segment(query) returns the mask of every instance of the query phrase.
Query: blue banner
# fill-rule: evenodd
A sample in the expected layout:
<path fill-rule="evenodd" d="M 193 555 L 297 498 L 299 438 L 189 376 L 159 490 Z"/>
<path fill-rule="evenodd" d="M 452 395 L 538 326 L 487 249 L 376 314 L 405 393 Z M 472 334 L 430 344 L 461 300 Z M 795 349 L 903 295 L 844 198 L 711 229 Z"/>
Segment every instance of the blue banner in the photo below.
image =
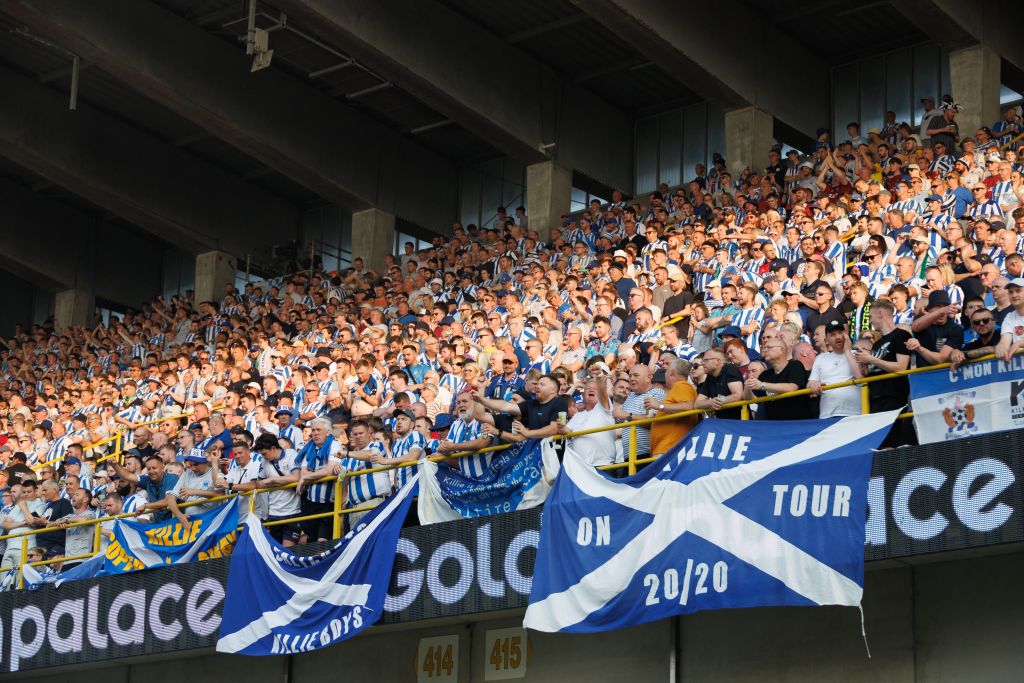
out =
<path fill-rule="evenodd" d="M 422 471 L 419 502 L 419 516 L 421 523 L 427 524 L 461 518 L 470 518 L 535 507 L 545 500 L 558 469 L 557 458 L 551 451 L 551 442 L 532 439 L 513 444 L 506 449 L 495 452 L 480 477 L 470 477 L 462 473 L 457 467 L 423 460 L 420 465 Z"/>
<path fill-rule="evenodd" d="M 187 530 L 175 518 L 159 523 L 145 523 L 126 519 L 117 521 L 114 526 L 112 538 L 105 553 L 104 574 L 118 574 L 153 567 L 230 556 L 237 537 L 238 516 L 236 501 L 230 501 L 212 510 L 189 518 L 190 524 Z"/>
<path fill-rule="evenodd" d="M 407 485 L 361 520 L 357 526 L 331 549 L 315 556 L 301 556 L 275 542 L 254 516 L 250 515 L 231 561 L 217 651 L 257 656 L 300 653 L 319 649 L 352 637 L 380 619 L 396 552 L 399 534 L 410 505 L 416 481 L 415 476 Z"/>
<path fill-rule="evenodd" d="M 775 605 L 857 605 L 862 597 L 866 502 L 873 451 L 885 438 L 899 410 L 870 416 L 779 422 L 706 419 L 670 451 L 635 476 L 617 481 L 592 468 L 570 449 L 544 509 L 532 591 L 524 625 L 541 631 L 594 632 L 616 629 L 700 610 Z"/>
<path fill-rule="evenodd" d="M 1009 363 L 994 359 L 966 364 L 959 367 L 932 371 L 910 375 L 911 400 L 915 423 L 920 443 L 933 443 L 975 435 L 1024 427 L 1024 356 L 1014 356 Z"/>

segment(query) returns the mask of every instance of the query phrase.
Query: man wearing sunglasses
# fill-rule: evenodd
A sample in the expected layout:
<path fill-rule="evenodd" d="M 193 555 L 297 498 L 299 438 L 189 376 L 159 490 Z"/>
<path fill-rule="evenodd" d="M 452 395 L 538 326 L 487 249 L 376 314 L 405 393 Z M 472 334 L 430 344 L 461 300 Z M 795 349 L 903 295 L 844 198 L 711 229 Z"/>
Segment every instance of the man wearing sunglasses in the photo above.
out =
<path fill-rule="evenodd" d="M 1000 329 L 996 322 L 993 312 L 985 308 L 979 308 L 970 315 L 970 327 L 977 336 L 974 340 L 964 345 L 961 350 L 953 351 L 950 355 L 950 361 L 954 368 L 968 360 L 994 354 L 1002 336 Z"/>

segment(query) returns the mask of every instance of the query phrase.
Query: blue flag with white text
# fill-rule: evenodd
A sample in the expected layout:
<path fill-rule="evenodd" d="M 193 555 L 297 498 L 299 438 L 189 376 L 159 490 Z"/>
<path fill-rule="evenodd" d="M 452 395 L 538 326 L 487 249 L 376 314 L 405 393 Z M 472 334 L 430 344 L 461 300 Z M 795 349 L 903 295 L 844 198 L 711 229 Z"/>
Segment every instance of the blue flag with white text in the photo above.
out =
<path fill-rule="evenodd" d="M 359 521 L 356 527 L 328 551 L 312 556 L 301 556 L 278 544 L 252 515 L 247 516 L 246 525 L 232 557 L 216 651 L 256 656 L 300 653 L 319 649 L 352 637 L 374 623 L 381 617 L 400 531 L 411 503 L 417 477 L 413 477 L 409 483 Z"/>
<path fill-rule="evenodd" d="M 126 519 L 118 520 L 114 525 L 112 538 L 105 552 L 104 574 L 119 574 L 154 567 L 230 556 L 236 540 L 238 523 L 237 504 L 232 500 L 201 514 L 189 516 L 189 525 L 187 529 L 175 518 L 156 523 L 147 523 Z"/>
<path fill-rule="evenodd" d="M 489 463 L 483 468 L 480 476 L 468 477 L 458 467 L 426 460 L 420 461 L 421 473 L 418 512 L 421 525 L 463 518 L 470 518 L 536 507 L 544 502 L 557 473 L 558 463 L 550 440 L 529 439 L 492 453 Z"/>
<path fill-rule="evenodd" d="M 616 480 L 589 466 L 569 448 L 544 510 L 531 595 L 523 626 L 542 631 L 593 632 L 612 630 L 700 610 L 777 605 L 858 605 L 862 597 L 866 502 L 873 450 L 884 440 L 899 411 L 854 417 L 779 422 L 706 419 L 671 450 L 633 477 Z"/>

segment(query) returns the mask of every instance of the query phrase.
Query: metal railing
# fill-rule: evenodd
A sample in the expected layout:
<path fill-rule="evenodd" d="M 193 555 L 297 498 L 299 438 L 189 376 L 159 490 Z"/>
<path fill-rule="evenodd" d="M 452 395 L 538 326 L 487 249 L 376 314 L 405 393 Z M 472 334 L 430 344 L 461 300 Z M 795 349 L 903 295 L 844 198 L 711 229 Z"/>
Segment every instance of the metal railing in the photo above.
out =
<path fill-rule="evenodd" d="M 557 435 L 553 439 L 567 439 L 614 430 L 628 429 L 626 457 L 624 462 L 598 466 L 603 471 L 626 469 L 629 475 L 637 474 L 639 466 L 655 461 L 661 454 L 640 458 L 637 451 L 637 429 L 657 423 L 704 415 L 717 411 L 698 408 Z M 332 518 L 332 539 L 341 538 L 344 516 L 372 509 L 376 506 L 344 507 L 346 479 L 415 466 L 421 461 L 374 467 L 327 477 L 309 483 L 334 482 L 334 503 L 332 511 L 279 520 L 263 522 L 264 527 Z M 37 567 L 90 558 L 100 551 L 102 544 L 101 525 L 106 522 L 145 515 L 153 511 L 144 510 L 67 524 L 64 529 L 95 525 L 93 553 L 27 563 L 28 537 L 45 532 L 41 528 L 1 535 L 0 540 L 25 538 L 21 545 L 19 568 L 19 587 L 24 585 L 21 569 L 25 566 Z M 866 414 L 870 412 L 869 390 L 872 383 L 950 367 L 951 362 L 858 378 L 822 386 L 821 392 L 854 386 L 860 387 L 862 412 Z M 743 420 L 750 420 L 750 406 L 815 393 L 807 388 L 789 392 L 726 403 L 718 411 L 739 408 Z M 297 482 L 285 485 L 263 488 L 213 497 L 198 501 L 180 504 L 179 508 L 185 508 L 297 487 Z M 436 462 L 507 449 L 513 444 L 502 444 L 476 450 L 429 457 L 425 459 Z M 970 360 L 967 364 L 995 359 L 993 354 Z M 913 417 L 913 411 L 901 413 L 898 419 Z M 183 417 L 179 415 L 161 418 L 150 423 Z M 14 567 L 0 567 L 0 572 L 7 572 Z"/>

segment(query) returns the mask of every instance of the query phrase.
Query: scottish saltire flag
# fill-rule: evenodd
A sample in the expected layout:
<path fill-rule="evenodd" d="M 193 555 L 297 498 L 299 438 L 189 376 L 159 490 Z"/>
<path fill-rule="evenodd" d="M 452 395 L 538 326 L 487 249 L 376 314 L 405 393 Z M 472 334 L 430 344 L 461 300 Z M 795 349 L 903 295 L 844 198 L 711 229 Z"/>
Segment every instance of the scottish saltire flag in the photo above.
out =
<path fill-rule="evenodd" d="M 1010 363 L 995 359 L 966 364 L 954 369 L 934 370 L 909 376 L 911 401 L 915 425 L 920 443 L 934 443 L 987 433 L 1024 427 L 1024 356 L 1013 356 Z"/>
<path fill-rule="evenodd" d="M 489 465 L 483 469 L 483 475 L 475 478 L 466 476 L 456 467 L 427 460 L 420 461 L 421 472 L 418 513 L 421 524 L 431 524 L 437 522 L 488 515 L 535 507 L 543 503 L 557 474 L 559 464 L 550 439 L 542 440 L 530 439 L 493 453 Z"/>
<path fill-rule="evenodd" d="M 899 411 L 854 417 L 779 422 L 708 419 L 704 421 L 674 448 L 633 477 L 616 481 L 583 462 L 570 448 L 565 455 L 560 473 L 545 506 L 531 595 L 523 626 L 543 631 L 592 632 L 611 630 L 701 610 L 776 605 L 858 605 L 862 596 L 866 500 L 873 450 L 883 441 Z"/>
<path fill-rule="evenodd" d="M 237 539 L 238 516 L 236 502 L 230 501 L 218 507 L 201 514 L 189 517 L 190 525 L 187 530 L 174 518 L 163 522 L 152 524 L 125 519 L 116 521 L 112 538 L 105 552 L 104 574 L 118 574 L 156 566 L 187 563 L 193 561 L 219 558 L 230 555 Z"/>
<path fill-rule="evenodd" d="M 358 525 L 332 548 L 316 556 L 301 556 L 279 545 L 251 515 L 247 516 L 246 525 L 232 557 L 217 647 L 217 651 L 250 655 L 271 655 L 305 652 L 322 648 L 349 638 L 376 622 L 381 616 L 401 528 L 411 503 L 418 474 L 410 482 L 361 520 Z"/>

